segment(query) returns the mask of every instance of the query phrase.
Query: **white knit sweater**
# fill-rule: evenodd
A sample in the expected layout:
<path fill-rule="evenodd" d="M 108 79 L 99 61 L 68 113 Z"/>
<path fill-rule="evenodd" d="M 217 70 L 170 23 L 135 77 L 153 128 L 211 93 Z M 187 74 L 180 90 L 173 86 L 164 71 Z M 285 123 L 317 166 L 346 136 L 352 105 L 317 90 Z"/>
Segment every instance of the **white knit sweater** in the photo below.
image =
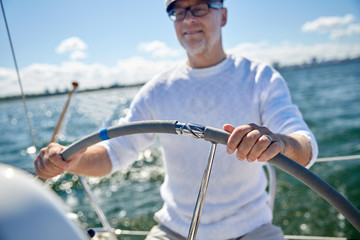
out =
<path fill-rule="evenodd" d="M 134 99 L 127 116 L 119 122 L 147 120 L 177 120 L 181 122 L 196 123 L 221 129 L 226 122 L 235 126 L 252 123 L 265 126 L 276 133 L 290 134 L 296 132 L 301 133 L 311 139 L 313 155 L 312 165 L 317 156 L 317 145 L 314 137 L 303 120 L 298 108 L 292 104 L 287 85 L 280 75 L 268 66 L 230 55 L 218 65 L 203 69 L 193 69 L 184 64 L 155 77 L 142 88 Z M 234 155 L 227 154 L 225 146 L 218 146 L 200 223 L 196 239 L 228 239 L 241 236 L 272 220 L 272 214 L 267 202 L 268 197 L 265 190 L 267 183 L 262 164 L 258 162 L 251 163 L 237 160 Z M 188 137 L 165 134 L 158 134 L 163 148 L 166 173 L 164 182 L 161 188 L 161 195 L 164 201 L 162 209 L 155 214 L 155 219 L 179 234 L 187 236 L 200 184 L 209 153 L 210 143 Z M 107 149 L 113 165 L 113 171 L 126 167 L 136 159 L 139 152 L 150 145 L 155 138 L 155 134 L 142 134 L 112 139 L 100 144 Z"/>

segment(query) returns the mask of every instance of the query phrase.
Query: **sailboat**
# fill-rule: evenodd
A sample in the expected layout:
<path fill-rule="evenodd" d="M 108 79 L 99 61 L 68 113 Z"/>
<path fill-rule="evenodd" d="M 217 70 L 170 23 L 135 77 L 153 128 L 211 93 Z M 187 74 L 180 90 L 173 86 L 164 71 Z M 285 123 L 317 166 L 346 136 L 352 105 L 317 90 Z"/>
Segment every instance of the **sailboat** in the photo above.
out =
<path fill-rule="evenodd" d="M 99 203 L 84 179 L 79 178 L 88 195 L 90 200 L 104 228 L 89 228 L 85 229 L 80 226 L 73 214 L 69 213 L 64 203 L 50 190 L 45 188 L 41 182 L 25 172 L 11 166 L 1 165 L 0 170 L 0 188 L 3 193 L 0 198 L 0 237 L 5 240 L 22 239 L 110 239 L 116 239 L 123 236 L 145 236 L 147 232 L 137 231 L 130 231 L 113 228 L 107 219 Z M 156 121 L 132 123 L 102 130 L 85 137 L 74 143 L 62 153 L 64 159 L 68 159 L 74 154 L 84 148 L 105 139 L 116 137 L 126 134 L 149 132 L 186 135 L 210 142 L 210 152 L 207 166 L 204 170 L 204 176 L 200 185 L 198 200 L 194 206 L 194 215 L 189 231 L 188 239 L 196 239 L 196 235 L 201 219 L 201 210 L 206 201 L 206 187 L 211 175 L 211 169 L 215 154 L 217 144 L 225 144 L 228 136 L 226 132 L 206 126 L 183 123 L 175 121 Z M 301 181 L 319 194 L 332 205 L 360 232 L 360 219 L 359 210 L 341 194 L 317 176 L 284 156 L 278 155 L 266 165 L 269 178 L 269 204 L 273 206 L 275 199 L 275 191 L 276 181 L 273 166 L 283 170 Z M 286 239 L 345 239 L 347 238 L 316 236 L 294 236 L 286 235 Z M 323 159 L 323 161 L 354 159 L 359 159 L 359 156 L 351 156 L 347 157 Z M 60 117 L 59 123 L 63 122 Z"/>
<path fill-rule="evenodd" d="M 30 234 L 31 239 L 50 239 L 87 239 L 91 238 L 98 239 L 115 239 L 119 236 L 128 235 L 137 235 L 144 236 L 147 232 L 135 231 L 125 231 L 111 227 L 98 202 L 83 178 L 82 182 L 104 227 L 93 229 L 84 230 L 75 221 L 70 219 L 66 209 L 58 198 L 40 183 L 20 171 L 9 166 L 0 166 L 0 188 L 5 194 L 0 199 L 0 210 L 1 214 L 0 221 L 0 228 L 5 240 L 22 239 Z M 201 218 L 201 210 L 204 204 L 207 185 L 211 175 L 211 170 L 217 144 L 226 144 L 229 133 L 207 126 L 197 125 L 175 121 L 144 121 L 130 123 L 104 129 L 89 135 L 75 142 L 62 152 L 62 157 L 66 160 L 83 149 L 101 141 L 112 138 L 131 134 L 152 132 L 156 133 L 179 134 L 197 138 L 210 142 L 211 147 L 208 161 L 201 184 L 198 197 L 194 210 L 193 219 L 189 231 L 188 239 L 196 239 L 196 234 Z M 305 168 L 283 155 L 279 154 L 266 164 L 269 178 L 269 204 L 274 205 L 276 179 L 273 168 L 275 166 L 293 176 L 311 188 L 332 205 L 360 232 L 360 211 L 342 195 L 320 178 Z M 286 239 L 347 239 L 343 238 L 317 236 L 308 237 L 286 235 Z M 359 158 L 358 155 L 347 159 Z M 57 232 L 62 234 L 58 238 Z M 17 232 L 16 229 L 23 229 Z M 12 199 L 20 199 L 15 201 Z"/>

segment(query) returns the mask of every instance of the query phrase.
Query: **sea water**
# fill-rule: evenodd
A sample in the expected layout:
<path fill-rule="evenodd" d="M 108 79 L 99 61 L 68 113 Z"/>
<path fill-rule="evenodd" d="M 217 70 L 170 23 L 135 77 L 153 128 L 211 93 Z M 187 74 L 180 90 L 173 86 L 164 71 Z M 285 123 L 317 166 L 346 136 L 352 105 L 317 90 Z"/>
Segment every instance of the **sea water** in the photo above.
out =
<path fill-rule="evenodd" d="M 294 102 L 299 106 L 305 120 L 316 136 L 319 146 L 319 157 L 350 155 L 360 154 L 360 62 L 353 62 L 307 68 L 279 70 L 287 82 Z M 98 178 L 86 178 L 112 226 L 116 228 L 138 230 L 149 230 L 154 223 L 153 214 L 163 205 L 158 191 L 164 176 L 160 151 L 155 143 L 155 145 L 141 153 L 138 160 L 128 170 L 116 173 L 110 177 Z M 273 223 L 282 227 L 285 234 L 335 236 L 360 237 L 359 233 L 334 208 L 308 188 L 286 174 L 277 169 L 277 190 Z M 114 123 L 116 119 L 125 115 L 133 97 L 140 88 L 134 87 L 79 93 L 73 98 L 58 140 L 61 143 L 67 145 L 78 139 Z M 15 100 L 0 102 L 0 162 L 26 170 L 32 170 L 34 155 L 29 155 L 26 150 L 32 143 L 22 101 Z M 356 207 L 360 208 L 360 160 L 352 160 L 344 162 L 317 163 L 310 170 L 325 180 L 350 200 Z M 27 104 L 38 151 L 48 144 L 66 100 L 66 95 L 28 99 Z M 100 223 L 76 176 L 67 174 L 47 181 L 46 184 L 51 186 L 78 217 L 84 227 L 101 227 Z"/>

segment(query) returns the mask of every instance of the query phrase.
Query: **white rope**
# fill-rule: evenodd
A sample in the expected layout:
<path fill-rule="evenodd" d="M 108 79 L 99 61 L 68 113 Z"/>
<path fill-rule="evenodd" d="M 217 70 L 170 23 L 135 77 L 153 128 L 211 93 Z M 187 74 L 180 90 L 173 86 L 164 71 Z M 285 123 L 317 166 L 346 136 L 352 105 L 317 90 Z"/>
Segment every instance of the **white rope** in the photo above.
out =
<path fill-rule="evenodd" d="M 351 160 L 360 159 L 360 155 L 350 155 L 348 156 L 343 156 L 331 157 L 319 158 L 318 157 L 317 162 L 325 162 L 336 161 Z"/>
<path fill-rule="evenodd" d="M 290 240 L 347 240 L 347 238 L 337 237 L 331 237 L 315 236 L 303 236 L 289 235 L 285 235 L 284 238 Z"/>

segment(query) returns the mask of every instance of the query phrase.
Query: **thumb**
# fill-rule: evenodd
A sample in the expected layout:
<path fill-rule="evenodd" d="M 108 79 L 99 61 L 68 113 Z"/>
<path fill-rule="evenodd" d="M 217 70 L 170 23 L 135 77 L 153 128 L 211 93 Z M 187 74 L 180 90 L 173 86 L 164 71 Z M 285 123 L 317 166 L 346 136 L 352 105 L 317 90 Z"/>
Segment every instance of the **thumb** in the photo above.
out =
<path fill-rule="evenodd" d="M 227 132 L 232 133 L 234 131 L 235 127 L 230 124 L 224 124 L 223 126 L 223 130 Z"/>

